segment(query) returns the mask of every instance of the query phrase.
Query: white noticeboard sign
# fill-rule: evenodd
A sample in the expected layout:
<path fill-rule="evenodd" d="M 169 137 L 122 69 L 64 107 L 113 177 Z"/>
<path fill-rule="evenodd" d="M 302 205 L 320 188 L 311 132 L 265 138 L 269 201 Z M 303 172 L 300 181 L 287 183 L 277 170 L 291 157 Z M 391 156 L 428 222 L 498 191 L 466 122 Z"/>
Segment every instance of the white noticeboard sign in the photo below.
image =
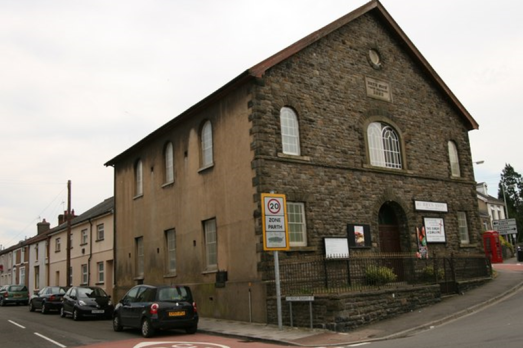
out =
<path fill-rule="evenodd" d="M 290 246 L 289 245 L 287 220 L 286 201 L 286 197 L 282 194 L 261 194 L 262 202 L 262 211 L 263 233 L 263 240 L 264 250 L 268 251 L 289 250 Z"/>
<path fill-rule="evenodd" d="M 446 242 L 446 237 L 445 233 L 444 220 L 441 218 L 434 218 L 424 217 L 424 225 L 426 233 L 426 238 L 427 242 L 438 243 L 442 243 Z"/>

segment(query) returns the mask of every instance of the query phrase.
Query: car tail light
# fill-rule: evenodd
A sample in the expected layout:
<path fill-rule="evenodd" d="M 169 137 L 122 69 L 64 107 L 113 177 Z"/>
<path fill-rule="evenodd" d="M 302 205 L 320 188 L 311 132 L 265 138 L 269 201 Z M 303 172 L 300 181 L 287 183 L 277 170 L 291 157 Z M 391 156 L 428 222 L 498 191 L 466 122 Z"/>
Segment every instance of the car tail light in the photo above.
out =
<path fill-rule="evenodd" d="M 194 313 L 197 313 L 197 307 L 196 302 L 193 302 L 192 305 L 193 305 L 193 309 Z"/>
<path fill-rule="evenodd" d="M 9 295 L 7 291 L 4 293 L 4 297 L 6 298 L 10 296 Z"/>
<path fill-rule="evenodd" d="M 150 314 L 158 314 L 158 310 L 159 306 L 157 303 L 153 303 L 150 308 Z"/>
<path fill-rule="evenodd" d="M 55 300 L 55 296 L 53 295 L 52 294 L 49 298 L 49 301 L 54 301 Z"/>

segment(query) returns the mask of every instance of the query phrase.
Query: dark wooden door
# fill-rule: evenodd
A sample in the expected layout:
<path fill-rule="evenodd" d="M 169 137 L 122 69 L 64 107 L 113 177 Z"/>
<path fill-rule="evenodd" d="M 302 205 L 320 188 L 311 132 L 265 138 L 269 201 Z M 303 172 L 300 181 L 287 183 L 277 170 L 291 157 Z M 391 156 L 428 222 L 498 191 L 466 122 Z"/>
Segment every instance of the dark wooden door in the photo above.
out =
<path fill-rule="evenodd" d="M 401 253 L 400 234 L 399 229 L 397 225 L 379 225 L 380 251 L 383 253 Z M 392 268 L 394 272 L 397 276 L 397 280 L 401 282 L 404 278 L 403 273 L 403 258 L 390 256 L 386 257 L 383 261 L 383 265 L 387 267 Z"/>

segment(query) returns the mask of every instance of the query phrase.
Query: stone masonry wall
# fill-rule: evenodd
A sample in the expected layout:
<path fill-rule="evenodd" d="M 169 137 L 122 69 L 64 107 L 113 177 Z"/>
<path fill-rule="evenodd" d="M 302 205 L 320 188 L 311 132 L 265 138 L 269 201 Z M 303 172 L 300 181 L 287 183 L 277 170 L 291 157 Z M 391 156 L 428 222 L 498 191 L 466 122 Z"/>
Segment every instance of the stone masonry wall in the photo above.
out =
<path fill-rule="evenodd" d="M 401 289 L 379 290 L 362 293 L 352 293 L 340 295 L 327 295 L 315 296 L 312 305 L 313 327 L 327 329 L 332 331 L 347 332 L 374 322 L 382 320 L 435 304 L 441 301 L 441 294 L 439 285 L 412 287 Z M 302 327 L 310 327 L 310 315 L 309 302 L 292 302 L 292 308 L 293 326 Z M 275 297 L 268 299 L 268 322 L 272 324 L 278 323 Z M 282 299 L 282 324 L 290 327 L 290 310 L 289 303 Z"/>
<path fill-rule="evenodd" d="M 370 224 L 373 250 L 379 250 L 378 219 L 379 209 L 391 201 L 405 214 L 400 219 L 402 252 L 411 252 L 417 250 L 415 227 L 423 225 L 423 217 L 440 217 L 444 219 L 446 243 L 429 244 L 429 252 L 446 253 L 481 253 L 480 225 L 468 132 L 466 125 L 458 111 L 452 107 L 447 98 L 403 49 L 402 44 L 371 14 L 366 14 L 318 41 L 267 71 L 253 87 L 252 118 L 253 149 L 256 156 L 252 165 L 256 172 L 253 183 L 259 193 L 273 191 L 287 195 L 287 201 L 305 202 L 308 246 L 291 250 L 323 253 L 323 236 L 346 236 L 347 223 Z M 394 126 L 400 135 L 404 157 L 404 168 L 400 170 L 375 167 L 370 165 L 366 143 L 366 126 L 373 121 L 384 121 Z M 298 115 L 301 146 L 301 156 L 282 155 L 279 113 L 283 106 L 293 107 Z M 389 83 L 392 97 L 390 101 L 382 101 L 366 95 L 365 77 Z M 451 178 L 448 152 L 448 141 L 455 142 L 458 148 L 461 174 L 459 178 Z M 414 209 L 414 200 L 448 203 L 448 212 L 421 212 Z M 470 239 L 470 244 L 460 244 L 457 215 L 458 210 L 466 212 Z M 368 51 L 375 48 L 381 55 L 382 65 L 378 70 L 369 64 Z M 261 223 L 258 219 L 257 232 L 261 234 Z"/>

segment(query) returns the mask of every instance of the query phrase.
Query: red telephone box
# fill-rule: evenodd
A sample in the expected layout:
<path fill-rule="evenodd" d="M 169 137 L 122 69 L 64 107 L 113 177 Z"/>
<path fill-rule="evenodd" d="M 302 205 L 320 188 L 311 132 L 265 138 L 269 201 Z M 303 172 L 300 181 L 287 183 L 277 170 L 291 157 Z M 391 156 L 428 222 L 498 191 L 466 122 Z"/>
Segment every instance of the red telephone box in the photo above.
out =
<path fill-rule="evenodd" d="M 501 245 L 499 232 L 495 231 L 487 231 L 483 233 L 483 240 L 484 248 L 486 256 L 490 259 L 491 263 L 503 263 L 503 259 Z"/>

